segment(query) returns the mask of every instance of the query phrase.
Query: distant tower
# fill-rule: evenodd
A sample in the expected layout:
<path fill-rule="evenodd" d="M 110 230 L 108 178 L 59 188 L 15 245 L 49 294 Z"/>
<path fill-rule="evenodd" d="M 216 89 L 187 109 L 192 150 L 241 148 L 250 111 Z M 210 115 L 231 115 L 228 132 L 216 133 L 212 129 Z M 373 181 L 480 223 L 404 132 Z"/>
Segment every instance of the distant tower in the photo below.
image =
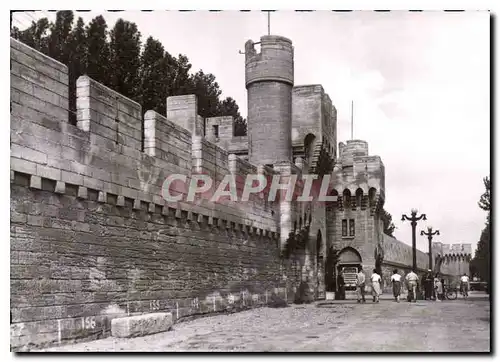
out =
<path fill-rule="evenodd" d="M 256 164 L 274 164 L 281 161 L 292 161 L 291 127 L 292 121 L 291 117 L 292 107 L 292 90 L 294 82 L 293 48 L 291 40 L 280 36 L 262 36 L 260 41 L 261 53 L 256 52 L 253 41 L 249 40 L 245 45 L 245 74 L 248 99 L 248 123 L 249 161 Z"/>

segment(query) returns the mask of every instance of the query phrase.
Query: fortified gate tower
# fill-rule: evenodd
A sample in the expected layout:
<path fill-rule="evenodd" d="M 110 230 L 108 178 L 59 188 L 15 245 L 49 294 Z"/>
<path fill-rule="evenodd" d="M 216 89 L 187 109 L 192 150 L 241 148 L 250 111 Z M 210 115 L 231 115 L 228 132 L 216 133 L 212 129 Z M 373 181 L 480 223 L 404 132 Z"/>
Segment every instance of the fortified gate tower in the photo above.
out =
<path fill-rule="evenodd" d="M 374 268 L 387 280 L 393 268 L 398 267 L 404 273 L 409 270 L 412 258 L 410 246 L 384 234 L 385 169 L 381 158 L 368 153 L 368 142 L 361 140 L 349 140 L 345 143 L 340 142 L 337 150 L 337 111 L 330 98 L 320 84 L 294 85 L 294 50 L 291 40 L 283 36 L 269 35 L 261 37 L 260 42 L 246 41 L 245 46 L 245 82 L 248 100 L 248 143 L 246 149 L 238 148 L 236 139 L 227 147 L 239 150 L 238 154 L 241 158 L 246 153 L 250 162 L 267 170 L 268 174 L 281 175 L 282 185 L 291 174 L 300 179 L 303 174 L 316 174 L 320 180 L 325 176 L 330 176 L 330 196 L 338 196 L 335 202 L 280 202 L 275 208 L 280 230 L 280 244 L 282 250 L 298 242 L 306 245 L 304 249 L 294 251 L 295 262 L 300 263 L 299 276 L 314 292 L 316 298 L 322 298 L 326 292 L 336 290 L 336 277 L 344 270 L 353 270 L 362 265 L 369 278 Z M 419 251 L 417 258 L 420 270 L 427 270 L 426 255 Z"/>

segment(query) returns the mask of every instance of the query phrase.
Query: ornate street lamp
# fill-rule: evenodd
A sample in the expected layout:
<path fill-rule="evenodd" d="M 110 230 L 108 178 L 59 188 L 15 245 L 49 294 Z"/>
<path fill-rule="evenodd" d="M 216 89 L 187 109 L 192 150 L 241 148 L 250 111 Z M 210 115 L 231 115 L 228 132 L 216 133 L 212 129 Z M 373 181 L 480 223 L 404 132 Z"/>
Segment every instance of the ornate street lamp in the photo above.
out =
<path fill-rule="evenodd" d="M 425 235 L 428 237 L 429 259 L 429 269 L 433 270 L 432 269 L 432 240 L 434 235 L 440 235 L 439 229 L 433 232 L 432 230 L 434 229 L 430 226 L 426 229 L 429 230 L 426 232 L 422 230 L 421 232 L 421 236 Z"/>
<path fill-rule="evenodd" d="M 422 220 L 420 219 L 427 220 L 426 215 L 422 214 L 418 217 L 416 216 L 419 210 L 415 209 L 411 209 L 411 218 L 404 214 L 403 213 L 401 221 L 405 221 L 406 220 L 411 221 L 412 231 L 412 246 L 413 268 L 416 273 L 417 268 L 416 255 L 416 229 L 417 221 Z"/>

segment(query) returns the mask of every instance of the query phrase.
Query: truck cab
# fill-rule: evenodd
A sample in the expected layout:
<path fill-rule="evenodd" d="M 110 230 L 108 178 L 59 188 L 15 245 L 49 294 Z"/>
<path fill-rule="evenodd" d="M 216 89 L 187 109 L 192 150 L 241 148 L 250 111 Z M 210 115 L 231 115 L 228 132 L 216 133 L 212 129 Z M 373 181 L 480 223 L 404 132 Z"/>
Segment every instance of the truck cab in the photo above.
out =
<path fill-rule="evenodd" d="M 351 266 L 344 266 L 346 267 L 341 267 L 341 271 L 344 281 L 346 291 L 347 290 L 356 290 L 356 280 L 357 280 L 356 276 L 358 271 L 357 267 Z"/>

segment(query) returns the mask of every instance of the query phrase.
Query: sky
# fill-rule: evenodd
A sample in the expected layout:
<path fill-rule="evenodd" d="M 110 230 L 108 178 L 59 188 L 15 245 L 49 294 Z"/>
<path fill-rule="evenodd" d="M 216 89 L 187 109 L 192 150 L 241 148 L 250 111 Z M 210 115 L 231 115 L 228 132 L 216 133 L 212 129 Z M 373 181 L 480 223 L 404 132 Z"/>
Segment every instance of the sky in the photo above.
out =
<path fill-rule="evenodd" d="M 387 13 L 366 11 L 342 12 L 319 11 L 307 13 L 280 11 L 271 14 L 271 34 L 285 36 L 292 40 L 295 51 L 295 84 L 322 84 L 338 111 L 337 129 L 339 142 L 350 139 L 351 99 L 354 103 L 354 138 L 368 141 L 370 154 L 381 156 L 386 172 L 385 209 L 392 214 L 396 228 L 395 237 L 411 245 L 411 225 L 401 221 L 401 213 L 409 214 L 412 207 L 427 215 L 428 221 L 420 221 L 417 227 L 417 249 L 428 251 L 427 238 L 418 234 L 429 225 L 441 232 L 434 240 L 446 243 L 471 243 L 474 251 L 487 215 L 476 205 L 484 190 L 483 177 L 490 175 L 490 16 L 488 12 L 475 11 L 454 13 L 437 11 L 414 12 L 394 11 Z M 267 14 L 258 11 L 246 12 L 227 11 L 221 12 L 128 11 L 124 12 L 82 12 L 77 14 L 87 23 L 95 16 L 102 14 L 111 28 L 119 17 L 136 23 L 145 40 L 149 36 L 159 39 L 171 55 L 186 54 L 196 72 L 200 69 L 215 75 L 225 97 L 230 96 L 236 100 L 244 117 L 247 113 L 246 92 L 244 81 L 244 55 L 239 54 L 248 39 L 259 41 L 261 35 L 267 35 Z M 47 12 L 14 13 L 13 25 L 24 28 L 31 20 L 46 16 L 53 21 L 55 14 Z"/>

